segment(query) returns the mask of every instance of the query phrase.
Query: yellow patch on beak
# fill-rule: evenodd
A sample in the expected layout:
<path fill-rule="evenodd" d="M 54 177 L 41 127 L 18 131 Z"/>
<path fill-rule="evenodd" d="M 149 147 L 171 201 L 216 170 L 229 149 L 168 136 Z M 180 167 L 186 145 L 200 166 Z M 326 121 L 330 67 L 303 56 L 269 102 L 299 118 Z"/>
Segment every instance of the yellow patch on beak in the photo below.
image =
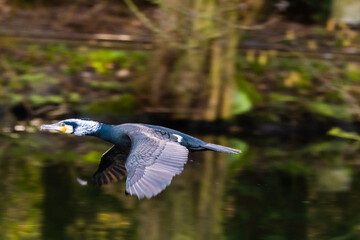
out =
<path fill-rule="evenodd" d="M 60 128 L 60 131 L 64 133 L 68 130 L 67 129 L 66 126 L 64 126 Z"/>
<path fill-rule="evenodd" d="M 74 131 L 74 129 L 72 125 L 64 125 L 66 126 L 61 126 L 61 127 L 60 131 L 64 133 L 72 134 Z"/>

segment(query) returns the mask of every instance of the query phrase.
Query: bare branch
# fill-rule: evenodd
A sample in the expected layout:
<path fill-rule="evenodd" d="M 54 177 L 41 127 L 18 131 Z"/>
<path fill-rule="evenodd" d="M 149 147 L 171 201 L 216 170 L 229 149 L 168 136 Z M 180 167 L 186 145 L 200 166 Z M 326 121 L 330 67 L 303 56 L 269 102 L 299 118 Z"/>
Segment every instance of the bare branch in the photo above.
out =
<path fill-rule="evenodd" d="M 162 31 L 154 25 L 149 18 L 144 15 L 134 3 L 132 0 L 124 0 L 124 1 L 132 12 L 136 15 L 143 24 L 150 30 L 156 33 L 160 33 Z"/>

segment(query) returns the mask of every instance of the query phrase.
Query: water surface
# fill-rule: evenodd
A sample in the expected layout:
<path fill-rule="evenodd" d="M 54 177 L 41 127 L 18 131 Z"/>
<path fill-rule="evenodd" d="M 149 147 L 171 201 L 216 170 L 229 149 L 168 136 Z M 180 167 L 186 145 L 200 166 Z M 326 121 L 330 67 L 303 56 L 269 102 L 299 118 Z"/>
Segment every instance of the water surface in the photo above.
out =
<path fill-rule="evenodd" d="M 56 134 L 19 132 L 0 134 L 0 239 L 136 239 L 175 239 L 242 239 L 246 240 L 261 239 L 271 240 L 292 239 L 360 239 L 360 175 L 358 147 L 357 143 L 333 138 L 324 138 L 301 141 L 297 139 L 282 139 L 274 137 L 250 136 L 240 138 L 221 136 L 198 136 L 204 140 L 242 149 L 244 154 L 238 155 L 210 152 L 193 153 L 182 174 L 174 178 L 172 184 L 156 197 L 142 200 L 124 194 L 125 182 L 100 187 L 80 186 L 75 177 L 88 178 L 96 171 L 101 154 L 111 145 L 98 139 L 90 137 L 76 137 Z"/>

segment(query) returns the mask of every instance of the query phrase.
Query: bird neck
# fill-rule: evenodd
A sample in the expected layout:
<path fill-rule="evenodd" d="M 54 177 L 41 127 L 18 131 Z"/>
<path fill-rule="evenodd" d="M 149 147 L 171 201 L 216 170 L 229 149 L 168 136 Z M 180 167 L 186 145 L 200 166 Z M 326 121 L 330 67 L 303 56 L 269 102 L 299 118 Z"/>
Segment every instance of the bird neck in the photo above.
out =
<path fill-rule="evenodd" d="M 119 126 L 103 124 L 101 122 L 100 127 L 96 132 L 95 131 L 92 135 L 100 138 L 106 141 L 110 142 L 114 144 L 124 144 L 123 138 L 124 139 L 126 135 Z"/>
<path fill-rule="evenodd" d="M 101 123 L 98 124 L 100 124 L 98 129 L 94 132 L 93 132 L 89 135 L 101 138 L 104 138 L 106 134 L 107 135 L 110 131 L 111 133 L 111 127 L 113 126 Z"/>

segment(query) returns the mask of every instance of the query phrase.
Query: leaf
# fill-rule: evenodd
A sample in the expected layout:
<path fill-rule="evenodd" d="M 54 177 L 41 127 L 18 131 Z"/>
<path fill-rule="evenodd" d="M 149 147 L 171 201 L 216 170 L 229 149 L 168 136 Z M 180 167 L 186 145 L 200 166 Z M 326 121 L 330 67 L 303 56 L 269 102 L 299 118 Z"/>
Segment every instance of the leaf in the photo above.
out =
<path fill-rule="evenodd" d="M 59 104 L 65 102 L 64 98 L 62 96 L 58 95 L 51 95 L 46 97 L 47 102 L 49 102 Z"/>
<path fill-rule="evenodd" d="M 335 136 L 343 138 L 350 139 L 358 141 L 360 141 L 360 135 L 354 132 L 347 132 L 337 127 L 332 127 L 328 132 L 329 135 Z"/>
<path fill-rule="evenodd" d="M 237 86 L 239 90 L 243 93 L 247 95 L 251 102 L 256 103 L 263 101 L 263 97 L 262 96 L 252 84 L 245 80 L 243 76 L 239 76 L 237 79 Z"/>
<path fill-rule="evenodd" d="M 36 94 L 32 95 L 29 98 L 32 104 L 35 105 L 41 105 L 46 103 L 46 98 L 42 96 L 38 95 L 34 95 Z"/>
<path fill-rule="evenodd" d="M 306 107 L 311 111 L 315 113 L 330 117 L 341 119 L 350 119 L 351 115 L 347 110 L 346 112 L 346 106 L 344 105 L 338 105 L 332 104 L 316 101 L 304 101 Z"/>
<path fill-rule="evenodd" d="M 70 93 L 69 97 L 69 101 L 75 103 L 80 102 L 81 98 L 81 97 L 77 92 L 73 92 L 71 93 Z"/>
<path fill-rule="evenodd" d="M 109 90 L 114 89 L 118 89 L 124 84 L 122 84 L 118 82 L 110 81 L 91 81 L 90 84 L 91 87 L 99 89 L 107 89 Z"/>
<path fill-rule="evenodd" d="M 245 112 L 250 111 L 252 107 L 252 103 L 249 97 L 243 92 L 238 90 L 239 91 L 235 91 L 234 98 L 233 102 L 232 109 L 233 114 L 238 115 L 236 114 L 241 114 Z"/>
<path fill-rule="evenodd" d="M 11 102 L 15 104 L 20 102 L 24 100 L 24 96 L 19 94 L 12 93 L 10 94 L 9 95 Z"/>
<path fill-rule="evenodd" d="M 84 158 L 85 161 L 93 163 L 99 163 L 100 159 L 101 159 L 102 153 L 98 151 L 91 151 L 85 155 Z"/>
<path fill-rule="evenodd" d="M 64 102 L 64 98 L 61 96 L 57 95 L 43 96 L 34 94 L 29 97 L 29 98 L 32 104 L 36 106 L 39 105 L 41 105 L 47 103 L 52 103 L 59 104 Z"/>

